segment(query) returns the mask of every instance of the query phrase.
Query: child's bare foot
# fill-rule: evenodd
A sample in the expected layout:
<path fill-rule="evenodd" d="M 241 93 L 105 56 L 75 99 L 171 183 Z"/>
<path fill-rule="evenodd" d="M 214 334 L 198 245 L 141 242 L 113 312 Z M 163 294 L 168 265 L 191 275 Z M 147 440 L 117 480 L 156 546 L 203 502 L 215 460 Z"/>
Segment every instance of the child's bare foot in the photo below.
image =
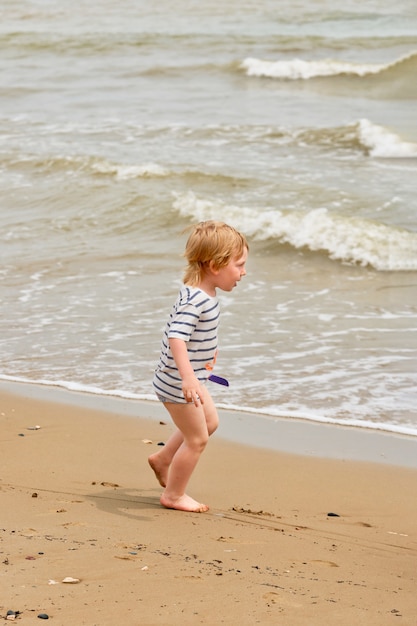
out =
<path fill-rule="evenodd" d="M 166 508 L 174 509 L 181 511 L 201 513 L 209 510 L 209 507 L 206 505 L 198 502 L 189 496 L 185 494 L 177 499 L 171 499 L 163 494 L 160 499 L 160 504 Z"/>
<path fill-rule="evenodd" d="M 148 461 L 149 464 L 152 469 L 153 470 L 158 481 L 162 487 L 166 487 L 166 484 L 169 466 L 162 464 L 159 459 L 157 454 L 149 456 Z"/>

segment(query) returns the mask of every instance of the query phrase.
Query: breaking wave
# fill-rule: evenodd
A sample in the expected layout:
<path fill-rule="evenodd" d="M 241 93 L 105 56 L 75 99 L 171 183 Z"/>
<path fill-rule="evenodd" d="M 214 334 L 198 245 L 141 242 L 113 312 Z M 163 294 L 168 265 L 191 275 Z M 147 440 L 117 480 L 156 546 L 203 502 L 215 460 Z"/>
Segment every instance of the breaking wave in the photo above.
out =
<path fill-rule="evenodd" d="M 404 69 L 407 73 L 413 69 L 417 60 L 417 52 L 412 52 L 391 63 L 386 64 L 368 63 L 357 63 L 347 62 L 331 59 L 305 60 L 297 58 L 289 60 L 268 61 L 255 58 L 247 58 L 241 63 L 241 68 L 245 70 L 248 76 L 265 77 L 280 79 L 295 80 L 306 80 L 319 77 L 325 77 L 343 75 L 349 75 L 362 77 L 387 72 L 392 72 L 393 69 L 400 70 Z"/>
<path fill-rule="evenodd" d="M 417 143 L 407 141 L 392 130 L 374 123 L 367 119 L 361 119 L 339 127 L 299 128 L 295 129 L 280 127 L 239 125 L 220 127 L 215 125 L 207 127 L 190 129 L 186 126 L 177 126 L 169 129 L 172 136 L 191 150 L 197 145 L 209 146 L 213 141 L 228 144 L 272 144 L 319 147 L 338 154 L 348 153 L 361 153 L 368 157 L 382 159 L 417 159 Z M 121 180 L 148 178 L 176 178 L 186 176 L 191 179 L 204 178 L 214 176 L 216 180 L 230 178 L 222 171 L 211 171 L 192 167 L 179 163 L 174 167 L 170 164 L 155 162 L 128 162 L 114 161 L 98 156 L 75 154 L 71 155 L 55 154 L 40 155 L 22 151 L 17 155 L 13 150 L 9 155 L 3 154 L 1 158 L 1 165 L 11 170 L 35 171 L 52 174 L 80 175 L 105 177 Z M 166 127 L 154 128 L 140 128 L 141 141 L 154 141 L 167 133 Z M 5 129 L 7 124 L 2 125 Z"/>
<path fill-rule="evenodd" d="M 218 219 L 219 213 L 232 222 L 249 236 L 257 240 L 275 240 L 280 244 L 288 244 L 297 249 L 304 248 L 314 252 L 319 251 L 326 252 L 330 259 L 365 266 L 369 265 L 380 271 L 392 271 L 417 270 L 417 233 L 393 227 L 373 221 L 334 214 L 323 208 L 307 211 L 278 210 L 271 208 L 261 210 L 224 204 L 218 201 L 199 198 L 192 192 L 177 194 L 173 205 L 180 215 L 199 221 L 210 219 Z"/>
<path fill-rule="evenodd" d="M 359 150 L 371 157 L 380 158 L 417 158 L 417 143 L 407 142 L 394 132 L 380 125 L 375 124 L 365 118 L 344 126 L 335 128 L 303 129 L 296 131 L 295 139 L 304 144 L 327 146 L 334 149 Z"/>

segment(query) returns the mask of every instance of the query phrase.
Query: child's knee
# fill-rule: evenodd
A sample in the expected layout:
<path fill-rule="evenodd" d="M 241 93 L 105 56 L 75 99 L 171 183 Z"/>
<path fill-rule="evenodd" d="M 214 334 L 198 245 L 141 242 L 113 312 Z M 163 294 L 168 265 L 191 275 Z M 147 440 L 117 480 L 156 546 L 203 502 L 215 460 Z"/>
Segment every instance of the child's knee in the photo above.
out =
<path fill-rule="evenodd" d="M 209 437 L 209 433 L 200 436 L 195 438 L 191 441 L 189 443 L 190 446 L 200 453 L 204 450 L 208 442 Z"/>

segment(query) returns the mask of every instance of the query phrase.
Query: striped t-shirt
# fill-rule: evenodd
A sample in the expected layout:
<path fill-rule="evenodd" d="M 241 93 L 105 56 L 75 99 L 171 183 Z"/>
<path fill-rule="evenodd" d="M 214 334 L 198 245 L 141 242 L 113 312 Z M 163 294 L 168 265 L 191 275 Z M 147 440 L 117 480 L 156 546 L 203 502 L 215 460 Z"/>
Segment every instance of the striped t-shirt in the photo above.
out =
<path fill-rule="evenodd" d="M 200 289 L 184 285 L 181 289 L 176 302 L 172 310 L 164 332 L 161 349 L 160 358 L 155 371 L 153 382 L 154 389 L 158 396 L 161 396 L 172 402 L 186 402 L 182 390 L 182 381 L 174 360 L 169 344 L 169 338 L 179 338 L 186 342 L 189 359 L 196 376 L 201 383 L 205 383 L 213 368 L 217 351 L 217 332 L 220 310 L 217 298 L 210 296 Z"/>

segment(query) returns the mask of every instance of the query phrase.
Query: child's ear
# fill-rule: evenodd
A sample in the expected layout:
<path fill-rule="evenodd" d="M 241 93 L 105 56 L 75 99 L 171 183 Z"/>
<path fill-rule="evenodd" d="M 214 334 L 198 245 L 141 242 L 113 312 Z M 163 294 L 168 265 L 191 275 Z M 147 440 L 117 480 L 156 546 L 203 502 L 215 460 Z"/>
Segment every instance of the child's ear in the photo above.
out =
<path fill-rule="evenodd" d="M 219 270 L 215 264 L 215 263 L 212 259 L 209 263 L 209 268 L 211 272 L 215 275 L 217 275 L 219 272 Z"/>

